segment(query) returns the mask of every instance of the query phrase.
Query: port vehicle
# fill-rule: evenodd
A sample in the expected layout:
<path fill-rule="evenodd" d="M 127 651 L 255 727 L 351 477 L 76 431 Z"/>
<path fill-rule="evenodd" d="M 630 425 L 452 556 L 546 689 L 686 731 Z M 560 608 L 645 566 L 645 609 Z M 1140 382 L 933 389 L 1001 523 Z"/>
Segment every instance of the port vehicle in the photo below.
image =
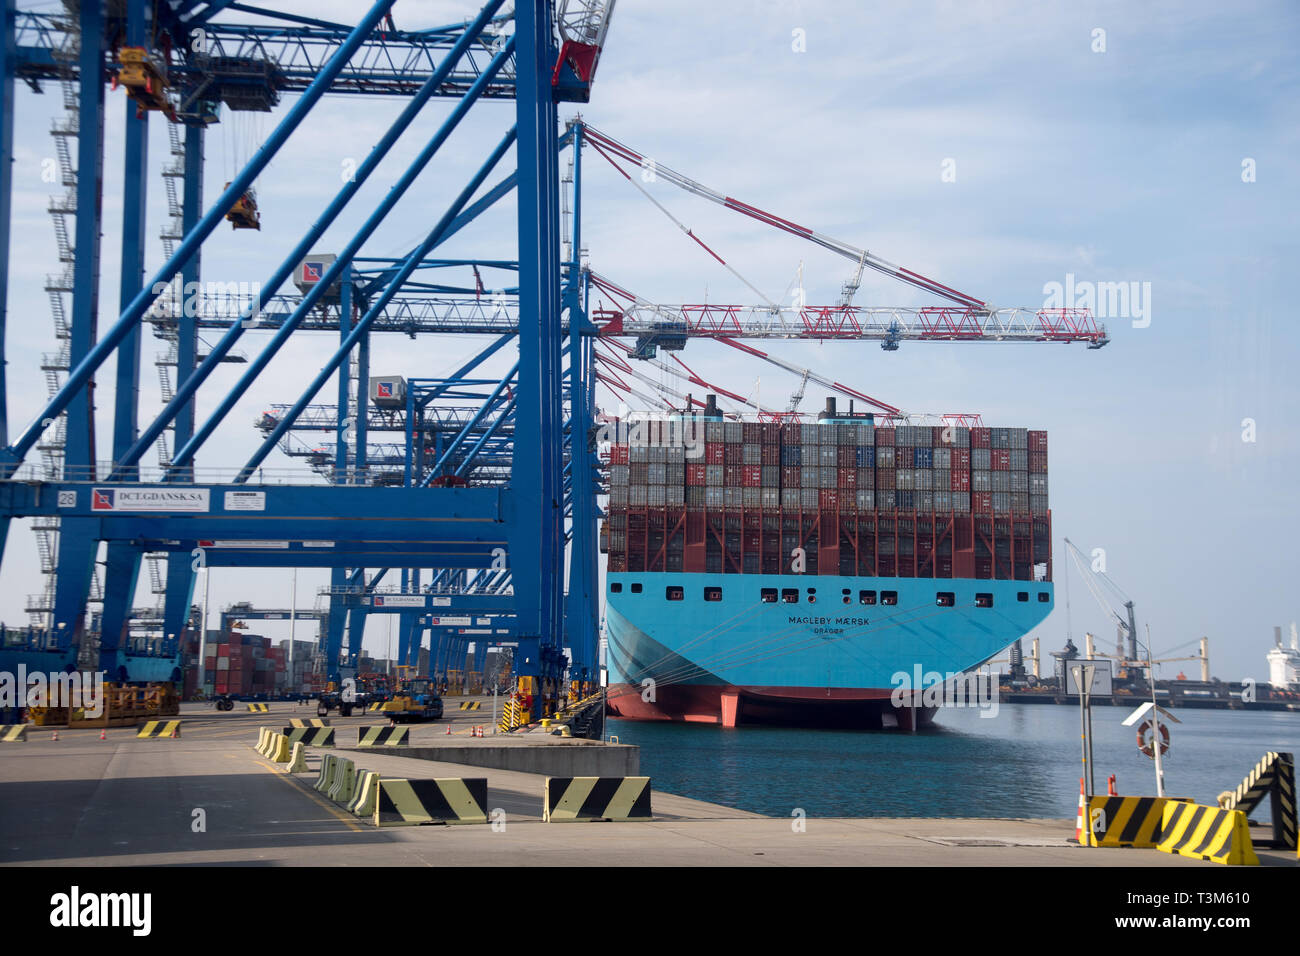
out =
<path fill-rule="evenodd" d="M 381 715 L 397 723 L 435 720 L 443 717 L 444 705 L 433 679 L 427 676 L 405 676 L 415 669 L 402 664 L 399 668 L 399 686 L 391 699 L 384 703 L 380 711 Z"/>
<path fill-rule="evenodd" d="M 362 673 L 353 678 L 346 678 L 342 687 L 328 690 L 320 694 L 317 703 L 318 716 L 324 717 L 336 709 L 344 717 L 350 717 L 354 711 L 366 711 L 371 704 L 384 702 L 390 700 L 392 695 L 390 678 L 386 674 L 374 673 Z"/>

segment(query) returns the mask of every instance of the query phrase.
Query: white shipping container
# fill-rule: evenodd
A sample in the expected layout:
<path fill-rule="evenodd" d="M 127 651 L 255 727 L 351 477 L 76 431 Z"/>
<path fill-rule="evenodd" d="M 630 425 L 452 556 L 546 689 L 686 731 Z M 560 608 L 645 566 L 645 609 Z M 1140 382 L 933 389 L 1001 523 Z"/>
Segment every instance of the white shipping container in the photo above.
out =
<path fill-rule="evenodd" d="M 933 467 L 936 469 L 951 469 L 951 447 L 935 447 L 933 451 Z"/>
<path fill-rule="evenodd" d="M 991 453 L 989 448 L 971 448 L 971 465 L 972 471 L 978 470 L 987 471 L 991 469 Z"/>
<path fill-rule="evenodd" d="M 970 513 L 970 494 L 967 492 L 951 492 L 952 510 L 957 513 Z"/>
<path fill-rule="evenodd" d="M 775 509 L 781 506 L 782 498 L 782 493 L 779 488 L 770 486 L 759 489 L 761 493 L 760 500 L 760 506 L 765 509 Z"/>
<path fill-rule="evenodd" d="M 666 481 L 666 464 L 662 462 L 652 462 L 648 466 L 648 483 L 651 485 L 658 485 L 662 486 Z"/>
<path fill-rule="evenodd" d="M 610 486 L 624 486 L 628 485 L 629 469 L 627 465 L 610 465 L 609 470 Z"/>
<path fill-rule="evenodd" d="M 743 488 L 732 486 L 724 487 L 724 505 L 728 508 L 740 508 L 743 504 L 742 494 Z"/>
<path fill-rule="evenodd" d="M 801 491 L 801 507 L 805 510 L 815 510 L 819 507 L 820 495 L 820 490 L 816 488 L 803 488 Z"/>
<path fill-rule="evenodd" d="M 632 463 L 644 463 L 649 461 L 649 447 L 642 444 L 632 444 L 629 448 L 629 461 Z"/>
<path fill-rule="evenodd" d="M 991 496 L 993 512 L 996 514 L 1006 514 L 1010 512 L 1011 508 L 1011 494 L 1008 492 L 993 492 Z"/>
<path fill-rule="evenodd" d="M 715 421 L 705 422 L 705 438 L 706 442 L 721 443 L 724 439 L 723 423 Z"/>
<path fill-rule="evenodd" d="M 647 507 L 647 490 L 648 486 L 638 485 L 629 486 L 628 503 L 630 507 Z"/>
<path fill-rule="evenodd" d="M 610 487 L 609 496 L 610 506 L 616 508 L 627 507 L 629 499 L 628 486 L 624 485 L 619 485 Z"/>
<path fill-rule="evenodd" d="M 725 489 L 720 487 L 707 487 L 704 489 L 705 493 L 705 506 L 709 509 L 719 509 L 725 506 L 725 502 L 724 493 Z"/>
<path fill-rule="evenodd" d="M 801 470 L 801 487 L 807 489 L 816 489 L 820 487 L 820 469 L 816 467 L 803 467 Z"/>
<path fill-rule="evenodd" d="M 875 509 L 875 492 L 870 489 L 864 489 L 859 487 L 856 492 L 856 504 L 859 511 L 871 511 Z"/>
<path fill-rule="evenodd" d="M 758 508 L 762 506 L 761 489 L 758 487 L 741 487 L 743 508 Z"/>
<path fill-rule="evenodd" d="M 972 470 L 971 475 L 971 490 L 977 492 L 985 492 L 992 491 L 992 472 L 985 470 Z M 972 451 L 979 450 L 974 448 Z"/>
<path fill-rule="evenodd" d="M 895 486 L 897 490 L 914 490 L 916 487 L 916 470 L 909 468 L 898 468 L 895 473 Z"/>
<path fill-rule="evenodd" d="M 837 468 L 833 467 L 823 467 L 819 469 L 820 477 L 820 487 L 826 489 L 832 489 L 837 487 Z"/>
<path fill-rule="evenodd" d="M 1031 494 L 1029 495 L 1030 509 L 1031 514 L 1038 515 L 1046 515 L 1049 509 L 1048 500 L 1048 495 Z"/>
<path fill-rule="evenodd" d="M 647 505 L 650 507 L 663 507 L 667 506 L 666 490 L 664 485 L 660 484 L 651 484 L 646 488 L 647 496 Z"/>
<path fill-rule="evenodd" d="M 648 461 L 651 463 L 666 463 L 667 459 L 667 448 L 660 445 L 654 445 L 649 447 L 649 454 Z"/>
<path fill-rule="evenodd" d="M 683 507 L 685 503 L 685 488 L 681 485 L 669 485 L 665 487 L 666 493 L 666 503 L 668 507 L 673 508 Z"/>
<path fill-rule="evenodd" d="M 761 465 L 762 461 L 762 446 L 755 444 L 748 444 L 743 446 L 742 453 L 742 462 L 747 465 Z"/>
<path fill-rule="evenodd" d="M 680 446 L 671 446 L 666 449 L 667 455 L 667 462 L 670 464 L 683 464 L 685 461 L 685 448 Z"/>
<path fill-rule="evenodd" d="M 1011 491 L 1018 493 L 1029 493 L 1029 477 L 1027 472 L 1010 472 L 1011 478 Z"/>
<path fill-rule="evenodd" d="M 800 489 L 796 488 L 782 488 L 780 492 L 780 500 L 782 509 L 791 510 L 797 510 L 800 506 Z"/>
<path fill-rule="evenodd" d="M 839 458 L 838 453 L 838 447 L 831 445 L 821 445 L 819 448 L 819 464 L 824 467 L 833 467 L 837 466 Z"/>
<path fill-rule="evenodd" d="M 706 485 L 721 487 L 724 482 L 725 471 L 723 465 L 706 465 Z"/>
<path fill-rule="evenodd" d="M 1048 476 L 1045 474 L 1030 474 L 1028 477 L 1028 492 L 1032 495 L 1039 495 L 1046 496 L 1048 493 Z"/>
<path fill-rule="evenodd" d="M 1011 482 L 1011 472 L 1003 471 L 994 471 L 990 473 L 991 477 L 991 490 L 996 493 L 1006 492 L 1008 493 L 1012 491 Z"/>
<path fill-rule="evenodd" d="M 726 422 L 724 425 L 724 441 L 729 444 L 740 444 L 743 440 L 743 424 L 740 422 Z"/>
<path fill-rule="evenodd" d="M 896 461 L 895 450 L 894 446 L 877 446 L 875 452 L 875 463 L 878 468 L 891 469 L 895 466 Z"/>

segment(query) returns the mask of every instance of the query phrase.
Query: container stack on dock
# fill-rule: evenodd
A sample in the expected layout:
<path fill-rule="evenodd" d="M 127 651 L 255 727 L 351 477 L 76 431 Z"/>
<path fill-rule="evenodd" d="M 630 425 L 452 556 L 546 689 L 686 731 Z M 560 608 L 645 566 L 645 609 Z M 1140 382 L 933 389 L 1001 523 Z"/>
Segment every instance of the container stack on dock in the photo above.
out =
<path fill-rule="evenodd" d="M 1047 432 L 1013 428 L 897 425 L 878 428 L 873 422 L 838 420 L 814 423 L 711 421 L 698 422 L 704 441 L 693 457 L 687 447 L 671 444 L 671 427 L 647 429 L 656 443 L 633 440 L 611 445 L 606 539 L 610 571 L 671 571 L 722 573 L 785 573 L 791 571 L 792 551 L 802 547 L 808 573 L 872 576 L 1050 580 L 1050 513 L 1047 505 Z"/>

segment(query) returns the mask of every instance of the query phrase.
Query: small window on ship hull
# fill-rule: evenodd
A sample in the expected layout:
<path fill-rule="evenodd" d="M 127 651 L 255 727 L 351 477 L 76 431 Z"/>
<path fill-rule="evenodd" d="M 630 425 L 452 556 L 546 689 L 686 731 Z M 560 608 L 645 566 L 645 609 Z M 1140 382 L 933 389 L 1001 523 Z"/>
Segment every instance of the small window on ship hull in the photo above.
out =
<path fill-rule="evenodd" d="M 722 599 L 722 587 L 706 587 L 704 590 L 704 600 L 707 602 L 720 602 Z"/>
<path fill-rule="evenodd" d="M 665 588 L 666 599 L 670 601 L 680 601 L 683 599 L 684 589 L 680 586 L 669 586 Z"/>
<path fill-rule="evenodd" d="M 783 603 L 798 603 L 799 599 L 799 590 L 797 589 L 782 589 L 781 597 Z"/>
<path fill-rule="evenodd" d="M 621 593 L 622 589 L 622 584 L 619 582 L 612 582 L 610 585 L 610 589 L 611 593 Z"/>
<path fill-rule="evenodd" d="M 993 607 L 993 597 L 992 593 L 980 592 L 975 595 L 975 606 L 981 608 L 989 608 Z"/>
<path fill-rule="evenodd" d="M 762 603 L 777 603 L 777 589 L 773 588 L 763 588 L 761 590 L 760 599 Z"/>
<path fill-rule="evenodd" d="M 954 606 L 955 600 L 955 594 L 952 592 L 938 592 L 936 596 L 936 602 L 938 606 L 946 607 L 950 607 Z"/>
<path fill-rule="evenodd" d="M 875 605 L 877 602 L 877 594 L 875 590 L 861 590 L 859 593 L 859 603 L 863 605 Z"/>
<path fill-rule="evenodd" d="M 896 591 L 883 591 L 881 594 L 881 603 L 884 605 L 897 605 L 898 596 Z"/>

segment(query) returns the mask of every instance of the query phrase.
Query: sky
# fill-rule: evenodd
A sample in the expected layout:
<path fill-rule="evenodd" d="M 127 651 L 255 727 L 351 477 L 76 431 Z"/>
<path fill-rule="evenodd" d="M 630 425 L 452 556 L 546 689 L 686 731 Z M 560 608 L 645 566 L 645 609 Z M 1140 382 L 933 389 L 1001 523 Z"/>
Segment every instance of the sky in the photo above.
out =
<path fill-rule="evenodd" d="M 1066 561 L 1064 537 L 1104 559 L 1108 575 L 1135 603 L 1139 627 L 1158 657 L 1192 653 L 1195 639 L 1209 636 L 1213 674 L 1224 679 L 1264 678 L 1273 627 L 1300 618 L 1296 600 L 1300 397 L 1293 373 L 1300 331 L 1286 316 L 1297 242 L 1300 10 L 1288 3 L 1048 4 L 993 2 L 848 5 L 825 2 L 619 2 L 584 120 L 659 162 L 719 190 L 927 275 L 998 306 L 1044 307 L 1052 283 L 1137 283 L 1144 314 L 1106 317 L 1109 346 L 909 343 L 890 353 L 871 343 L 781 342 L 780 356 L 912 412 L 979 412 L 987 424 L 1048 430 L 1057 609 L 1034 633 L 1047 653 L 1089 630 L 1110 650 L 1116 628 Z M 261 281 L 338 189 L 340 169 L 364 155 L 402 107 L 396 100 L 327 97 L 257 182 L 262 231 L 219 230 L 204 250 L 205 280 Z M 758 304 L 753 290 L 713 260 L 590 149 L 584 153 L 583 238 L 592 269 L 653 302 Z M 37 414 L 47 393 L 37 360 L 55 347 L 42 277 L 58 269 L 40 162 L 54 155 L 48 126 L 60 104 L 56 87 L 39 96 L 18 88 L 7 374 L 14 429 Z M 687 195 L 661 180 L 645 187 L 767 298 L 788 303 L 800 266 L 809 304 L 834 303 L 854 264 L 823 249 Z M 509 103 L 478 106 L 363 252 L 397 255 L 413 246 L 514 120 Z M 267 404 L 292 401 L 333 349 L 320 333 L 292 343 L 222 425 L 198 459 L 200 469 L 237 467 L 261 442 L 252 422 Z M 692 341 L 680 357 L 708 380 L 783 408 L 798 377 L 708 341 Z M 101 329 L 116 315 L 123 93 L 107 92 Z M 427 377 L 449 371 L 486 342 L 474 336 L 423 340 L 375 338 L 371 373 Z M 451 107 L 434 103 L 317 248 L 338 249 Z M 206 191 L 209 203 L 283 113 L 220 123 L 208 133 Z M 16 522 L 0 570 L 0 619 L 22 621 L 24 596 L 40 588 L 32 534 Z M 287 607 L 290 571 L 224 570 L 212 574 L 212 609 L 242 600 Z M 513 256 L 515 206 L 505 201 L 458 237 L 456 255 Z M 471 18 L 474 3 L 399 0 L 394 12 L 399 27 L 419 28 Z M 854 300 L 860 305 L 925 306 L 933 298 L 870 272 Z M 162 225 L 166 131 L 151 121 L 150 236 Z M 365 3 L 292 1 L 277 8 L 355 22 Z M 235 366 L 220 372 L 198 397 L 203 419 L 239 372 Z M 111 368 L 97 392 L 102 446 L 111 440 Z M 147 339 L 140 401 L 146 412 L 160 405 Z M 299 606 L 312 606 L 328 572 L 299 572 Z M 365 649 L 386 653 L 388 621 L 368 626 Z M 301 466 L 276 452 L 265 464 L 270 481 Z M 802 408 L 819 409 L 827 393 L 810 384 Z M 251 355 L 268 337 L 249 332 L 239 346 Z M 1173 663 L 1158 673 L 1196 675 L 1194 662 Z M 155 238 L 149 268 L 163 261 Z"/>

